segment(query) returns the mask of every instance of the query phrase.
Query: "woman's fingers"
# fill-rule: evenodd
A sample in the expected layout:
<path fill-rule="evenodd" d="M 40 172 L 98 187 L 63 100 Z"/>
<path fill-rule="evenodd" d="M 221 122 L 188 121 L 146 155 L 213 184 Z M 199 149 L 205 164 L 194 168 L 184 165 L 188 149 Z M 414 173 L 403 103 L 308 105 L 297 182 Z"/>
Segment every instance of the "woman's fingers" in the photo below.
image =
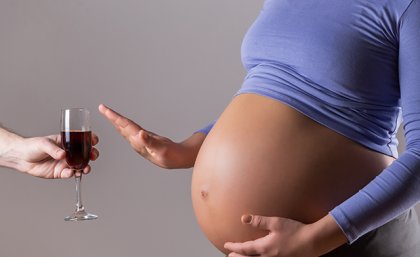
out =
<path fill-rule="evenodd" d="M 101 103 L 98 108 L 101 114 L 105 116 L 127 140 L 135 151 L 145 158 L 158 166 L 167 168 L 172 161 L 173 155 L 171 155 L 174 143 L 170 139 L 155 134 L 149 131 L 144 130 L 143 128 L 129 119 L 114 111 Z"/>
<path fill-rule="evenodd" d="M 142 127 L 130 120 L 125 117 L 102 104 L 99 106 L 99 110 L 116 128 L 120 133 L 131 145 L 137 152 L 144 156 L 151 155 L 152 151 L 151 150 L 155 141 L 152 137 L 152 133 L 146 132 Z"/>
<path fill-rule="evenodd" d="M 226 243 L 224 247 L 233 253 L 227 256 L 243 256 L 241 255 L 248 256 L 260 256 L 258 255 L 262 253 L 257 250 L 255 241 L 247 241 L 249 242 L 241 243 Z"/>
<path fill-rule="evenodd" d="M 105 116 L 114 126 L 120 133 L 123 136 L 128 140 L 130 136 L 134 136 L 137 135 L 142 128 L 140 126 L 129 119 L 102 104 L 100 104 L 98 108 L 101 114 Z"/>

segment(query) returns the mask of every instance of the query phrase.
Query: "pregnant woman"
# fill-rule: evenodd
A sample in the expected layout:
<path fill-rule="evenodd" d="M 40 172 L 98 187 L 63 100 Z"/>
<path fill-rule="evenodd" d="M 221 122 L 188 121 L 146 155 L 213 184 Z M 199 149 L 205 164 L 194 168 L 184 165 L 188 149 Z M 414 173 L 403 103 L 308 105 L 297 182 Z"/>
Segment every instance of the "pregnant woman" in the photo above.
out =
<path fill-rule="evenodd" d="M 420 257 L 419 224 L 413 206 L 420 198 L 420 0 L 266 0 L 259 16 L 245 36 L 242 47 L 242 61 L 248 72 L 242 86 L 216 122 L 197 132 L 183 142 L 177 143 L 149 131 L 103 105 L 98 108 L 114 125 L 140 155 L 162 168 L 185 168 L 194 167 L 192 183 L 192 200 L 197 219 L 206 236 L 217 248 L 230 256 L 264 256 L 307 257 L 324 256 L 385 257 Z M 406 151 L 398 158 L 396 132 L 402 119 L 403 120 L 407 145 Z"/>

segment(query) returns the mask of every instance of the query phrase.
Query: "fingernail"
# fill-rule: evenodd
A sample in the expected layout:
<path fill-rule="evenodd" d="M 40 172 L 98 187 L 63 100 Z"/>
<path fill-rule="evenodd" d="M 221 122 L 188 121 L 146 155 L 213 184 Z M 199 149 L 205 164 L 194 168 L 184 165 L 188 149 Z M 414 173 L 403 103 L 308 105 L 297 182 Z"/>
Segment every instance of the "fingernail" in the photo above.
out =
<path fill-rule="evenodd" d="M 251 215 L 243 215 L 242 218 L 242 222 L 246 224 L 250 224 L 252 221 L 253 216 Z"/>

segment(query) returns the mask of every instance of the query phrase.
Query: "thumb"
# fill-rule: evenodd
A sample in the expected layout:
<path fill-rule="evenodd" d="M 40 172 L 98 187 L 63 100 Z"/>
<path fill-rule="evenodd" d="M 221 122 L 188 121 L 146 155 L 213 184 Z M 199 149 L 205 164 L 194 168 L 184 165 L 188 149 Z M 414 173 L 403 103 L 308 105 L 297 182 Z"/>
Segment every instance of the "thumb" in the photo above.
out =
<path fill-rule="evenodd" d="M 245 224 L 251 225 L 253 227 L 260 229 L 266 230 L 270 230 L 270 229 L 272 222 L 271 217 L 260 216 L 258 215 L 254 215 L 246 214 L 248 215 L 243 215 L 241 218 L 242 223 Z"/>
<path fill-rule="evenodd" d="M 145 148 L 149 154 L 154 155 L 158 149 L 159 147 L 159 140 L 149 133 L 144 130 L 140 130 L 139 132 L 139 136 L 142 140 L 144 144 Z"/>
<path fill-rule="evenodd" d="M 53 158 L 57 160 L 63 159 L 65 156 L 65 151 L 56 145 L 51 139 L 45 138 L 41 138 L 38 145 L 40 150 L 44 151 L 45 153 L 49 155 Z"/>

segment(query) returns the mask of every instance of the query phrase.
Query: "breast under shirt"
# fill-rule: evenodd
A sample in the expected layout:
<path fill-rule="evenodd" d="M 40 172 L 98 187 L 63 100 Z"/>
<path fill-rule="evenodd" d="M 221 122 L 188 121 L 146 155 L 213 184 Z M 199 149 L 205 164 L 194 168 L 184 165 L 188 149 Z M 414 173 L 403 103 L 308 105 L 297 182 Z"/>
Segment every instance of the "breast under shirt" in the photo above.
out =
<path fill-rule="evenodd" d="M 266 0 L 260 14 L 245 36 L 242 46 L 242 61 L 248 72 L 242 86 L 237 94 L 254 93 L 273 98 L 294 108 L 316 121 L 373 150 L 398 158 L 364 188 L 330 212 L 351 243 L 364 234 L 386 223 L 417 203 L 420 198 L 420 0 Z M 398 157 L 396 132 L 402 117 L 407 145 L 406 150 Z M 208 133 L 212 124 L 199 132 Z"/>

